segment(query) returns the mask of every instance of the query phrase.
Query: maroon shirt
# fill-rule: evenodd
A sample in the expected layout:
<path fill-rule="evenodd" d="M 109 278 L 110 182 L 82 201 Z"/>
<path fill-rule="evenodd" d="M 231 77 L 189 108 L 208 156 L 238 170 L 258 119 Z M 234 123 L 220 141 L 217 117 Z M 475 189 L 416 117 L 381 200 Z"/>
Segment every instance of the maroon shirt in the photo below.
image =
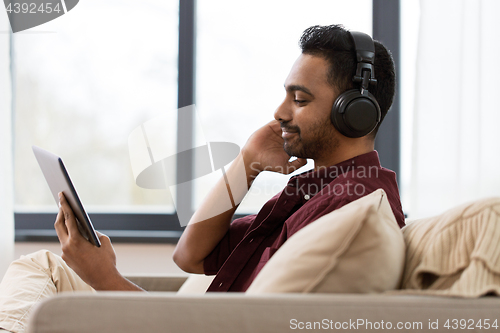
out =
<path fill-rule="evenodd" d="M 373 151 L 345 161 L 331 167 L 312 170 L 290 178 L 286 187 L 264 205 L 257 215 L 250 215 L 233 221 L 227 233 L 215 248 L 204 260 L 204 270 L 206 275 L 217 274 L 207 291 L 245 291 L 265 264 L 286 240 L 299 230 L 320 217 L 327 214 L 380 188 L 384 189 L 399 226 L 404 227 L 404 221 L 395 172 L 381 167 L 377 152 Z"/>

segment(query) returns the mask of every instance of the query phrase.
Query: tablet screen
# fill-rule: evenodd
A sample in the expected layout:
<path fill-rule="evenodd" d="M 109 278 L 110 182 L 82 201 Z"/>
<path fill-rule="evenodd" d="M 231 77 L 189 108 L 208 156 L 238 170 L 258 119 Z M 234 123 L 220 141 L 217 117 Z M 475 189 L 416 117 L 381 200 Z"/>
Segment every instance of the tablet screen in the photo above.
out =
<path fill-rule="evenodd" d="M 52 194 L 58 205 L 59 203 L 58 193 L 62 191 L 64 195 L 73 211 L 77 220 L 78 227 L 82 236 L 92 243 L 92 244 L 100 248 L 100 242 L 97 236 L 94 228 L 80 200 L 73 184 L 61 158 L 45 150 L 35 146 L 33 146 L 33 151 L 51 191 Z"/>

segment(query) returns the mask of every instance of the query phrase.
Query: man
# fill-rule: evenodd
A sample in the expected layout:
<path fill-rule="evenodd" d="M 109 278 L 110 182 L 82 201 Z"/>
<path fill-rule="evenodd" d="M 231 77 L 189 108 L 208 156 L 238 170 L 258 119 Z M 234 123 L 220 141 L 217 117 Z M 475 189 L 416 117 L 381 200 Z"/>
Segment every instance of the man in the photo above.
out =
<path fill-rule="evenodd" d="M 275 119 L 255 132 L 249 139 L 227 172 L 225 179 L 233 179 L 237 169 L 243 167 L 246 174 L 246 183 L 233 190 L 233 196 L 242 197 L 260 172 L 267 170 L 288 174 L 306 164 L 307 157 L 314 160 L 314 170 L 292 177 L 283 191 L 265 204 L 258 214 L 248 216 L 231 222 L 236 207 L 214 217 L 209 213 L 214 205 L 218 205 L 221 195 L 227 195 L 228 186 L 223 178 L 215 187 L 187 226 L 174 252 L 174 260 L 183 270 L 194 273 L 217 274 L 208 291 L 242 291 L 246 290 L 265 263 L 284 242 L 298 230 L 322 216 L 380 188 L 385 190 L 398 224 L 403 227 L 404 221 L 394 172 L 381 167 L 374 146 L 375 135 L 393 100 L 395 82 L 393 61 L 386 49 L 376 41 L 374 67 L 377 85 L 367 76 L 363 76 L 362 84 L 351 81 L 357 69 L 356 54 L 351 34 L 338 25 L 322 27 L 316 26 L 306 30 L 301 39 L 302 53 L 293 66 L 285 82 L 286 97 L 274 114 Z M 0 327 L 15 332 L 22 332 L 30 310 L 40 298 L 64 290 L 142 290 L 121 275 L 116 268 L 115 253 L 108 238 L 100 233 L 101 248 L 94 247 L 79 234 L 73 212 L 62 194 L 55 226 L 63 251 L 62 259 L 48 252 L 42 252 L 14 262 L 0 285 Z M 359 137 L 350 137 L 343 134 L 332 124 L 332 106 L 341 93 L 353 89 L 367 96 L 367 87 L 380 106 L 380 115 L 367 133 Z M 290 162 L 290 156 L 297 156 L 296 160 Z"/>
<path fill-rule="evenodd" d="M 302 53 L 293 66 L 285 82 L 286 97 L 274 114 L 275 120 L 255 132 L 249 139 L 226 174 L 230 179 L 237 167 L 244 164 L 247 178 L 247 190 L 261 171 L 266 170 L 289 173 L 306 163 L 306 158 L 314 159 L 314 170 L 292 178 L 285 189 L 265 204 L 258 214 L 245 217 L 230 223 L 236 207 L 218 216 L 208 218 L 210 209 L 227 191 L 223 178 L 196 213 L 180 239 L 174 253 L 174 260 L 180 268 L 191 273 L 217 275 L 207 291 L 245 291 L 263 266 L 283 243 L 298 230 L 320 217 L 381 187 L 385 190 L 399 226 L 405 225 L 394 172 L 381 168 L 374 146 L 375 135 L 381 123 L 375 122 L 376 128 L 361 137 L 347 137 L 332 125 L 332 107 L 340 94 L 354 89 L 356 94 L 368 87 L 380 106 L 380 119 L 384 117 L 392 103 L 395 83 L 393 62 L 387 50 L 380 43 L 375 42 L 374 72 L 378 81 L 376 86 L 369 84 L 371 77 L 366 77 L 364 83 L 357 84 L 353 81 L 357 68 L 355 47 L 350 33 L 336 25 L 324 27 L 314 26 L 305 31 L 300 41 Z M 288 162 L 291 156 L 299 157 L 294 162 Z M 372 170 L 371 175 L 366 174 L 366 170 Z"/>

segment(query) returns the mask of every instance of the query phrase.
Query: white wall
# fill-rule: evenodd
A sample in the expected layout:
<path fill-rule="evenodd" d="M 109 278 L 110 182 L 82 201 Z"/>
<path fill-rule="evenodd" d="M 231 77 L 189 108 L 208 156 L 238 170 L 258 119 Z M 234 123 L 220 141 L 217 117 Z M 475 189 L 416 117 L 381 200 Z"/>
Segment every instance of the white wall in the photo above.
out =
<path fill-rule="evenodd" d="M 14 242 L 13 192 L 13 174 L 11 112 L 11 93 L 9 43 L 10 33 L 9 35 L 10 28 L 7 15 L 5 9 L 0 7 L 0 277 L 2 277 L 13 258 Z"/>

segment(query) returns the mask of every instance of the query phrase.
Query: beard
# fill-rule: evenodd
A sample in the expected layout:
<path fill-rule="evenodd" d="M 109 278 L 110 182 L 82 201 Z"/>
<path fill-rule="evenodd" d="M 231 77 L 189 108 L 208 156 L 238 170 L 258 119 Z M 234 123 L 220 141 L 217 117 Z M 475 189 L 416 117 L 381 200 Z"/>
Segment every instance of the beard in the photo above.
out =
<path fill-rule="evenodd" d="M 301 128 L 297 126 L 289 126 L 285 123 L 281 123 L 283 128 L 296 133 L 291 139 L 285 139 L 283 148 L 288 155 L 306 159 L 317 159 L 325 155 L 328 155 L 338 148 L 340 143 L 334 128 L 329 119 L 326 121 L 319 121 L 311 126 L 311 129 L 307 131 L 309 132 L 305 138 L 302 134 Z"/>

